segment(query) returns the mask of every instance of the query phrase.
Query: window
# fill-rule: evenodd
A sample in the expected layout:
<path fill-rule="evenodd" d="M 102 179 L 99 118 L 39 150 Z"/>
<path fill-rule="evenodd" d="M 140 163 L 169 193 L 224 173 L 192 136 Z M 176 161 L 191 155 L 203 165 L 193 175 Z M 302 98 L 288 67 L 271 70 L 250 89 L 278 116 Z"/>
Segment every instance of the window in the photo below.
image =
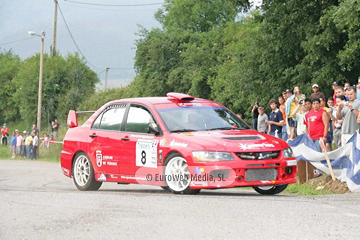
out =
<path fill-rule="evenodd" d="M 126 128 L 125 130 L 129 132 L 148 133 L 149 127 L 149 123 L 153 123 L 155 122 L 152 116 L 148 110 L 143 107 L 140 106 L 132 105 L 129 110 L 128 117 L 126 124 Z"/>
<path fill-rule="evenodd" d="M 95 121 L 92 128 L 95 129 L 109 130 L 116 131 L 120 131 L 125 111 L 126 104 L 116 104 L 108 107 L 101 113 Z"/>

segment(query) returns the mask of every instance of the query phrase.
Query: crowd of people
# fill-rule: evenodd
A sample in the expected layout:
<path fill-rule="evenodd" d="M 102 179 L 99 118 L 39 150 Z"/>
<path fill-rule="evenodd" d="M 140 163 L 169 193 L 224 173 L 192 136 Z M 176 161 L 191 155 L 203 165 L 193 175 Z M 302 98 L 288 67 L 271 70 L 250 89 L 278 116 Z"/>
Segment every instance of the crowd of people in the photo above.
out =
<path fill-rule="evenodd" d="M 25 130 L 21 134 L 18 129 L 15 129 L 10 137 L 10 132 L 8 128 L 6 122 L 1 129 L 1 144 L 7 146 L 9 142 L 10 148 L 11 158 L 25 158 L 33 160 L 37 158 L 38 154 L 39 148 L 48 148 L 50 143 L 55 141 L 58 136 L 59 123 L 56 118 L 51 124 L 52 132 L 50 136 L 46 133 L 42 133 L 42 137 L 39 136 L 39 131 L 34 123 L 30 132 Z"/>
<path fill-rule="evenodd" d="M 272 135 L 287 141 L 293 140 L 298 136 L 306 133 L 315 144 L 317 148 L 321 153 L 320 141 L 323 141 L 327 151 L 331 151 L 334 145 L 337 148 L 345 145 L 347 142 L 360 126 L 360 76 L 356 85 L 352 85 L 348 82 L 341 86 L 337 82 L 333 82 L 332 86 L 333 90 L 333 95 L 327 99 L 321 91 L 318 84 L 312 84 L 313 93 L 308 97 L 301 93 L 300 87 L 297 86 L 292 89 L 288 89 L 279 96 L 277 100 L 272 99 L 268 102 L 271 109 L 269 115 L 266 114 L 263 107 L 256 102 L 253 106 L 251 111 L 253 115 L 252 127 L 260 132 Z"/>

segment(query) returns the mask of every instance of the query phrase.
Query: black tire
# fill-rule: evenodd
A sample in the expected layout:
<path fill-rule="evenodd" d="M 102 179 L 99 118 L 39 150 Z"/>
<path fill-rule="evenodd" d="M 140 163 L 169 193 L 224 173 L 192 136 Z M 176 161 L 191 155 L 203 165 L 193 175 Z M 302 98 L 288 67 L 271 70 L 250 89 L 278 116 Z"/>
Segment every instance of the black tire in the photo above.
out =
<path fill-rule="evenodd" d="M 167 186 L 163 187 L 162 188 L 171 192 L 175 194 L 198 194 L 200 191 L 200 189 L 191 189 L 190 186 L 191 178 L 186 161 L 180 154 L 176 153 L 172 153 L 166 158 L 165 165 L 164 176 L 165 176 L 165 182 Z M 170 178 L 166 177 L 171 175 L 173 174 L 181 176 L 182 176 L 181 180 L 178 181 L 174 178 Z M 178 170 L 180 171 L 175 173 L 175 172 L 172 170 Z M 177 166 L 177 169 L 173 169 L 176 168 Z"/>
<path fill-rule="evenodd" d="M 162 189 L 166 191 L 170 191 L 169 188 L 170 187 L 165 186 L 161 186 Z"/>
<path fill-rule="evenodd" d="M 273 185 L 257 187 L 253 187 L 255 191 L 261 194 L 266 195 L 272 195 L 280 193 L 286 189 L 288 185 L 289 184 L 286 184 L 282 185 Z"/>
<path fill-rule="evenodd" d="M 102 183 L 95 180 L 94 175 L 94 171 L 90 160 L 86 154 L 84 153 L 78 153 L 75 157 L 75 159 L 73 165 L 73 180 L 75 185 L 79 190 L 84 191 L 98 190 L 101 187 Z"/>

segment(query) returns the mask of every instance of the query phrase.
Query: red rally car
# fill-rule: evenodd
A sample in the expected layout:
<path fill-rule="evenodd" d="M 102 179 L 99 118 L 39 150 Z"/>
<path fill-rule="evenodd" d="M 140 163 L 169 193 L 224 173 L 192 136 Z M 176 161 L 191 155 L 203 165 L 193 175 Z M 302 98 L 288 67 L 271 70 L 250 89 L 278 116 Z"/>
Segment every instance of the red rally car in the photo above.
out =
<path fill-rule="evenodd" d="M 70 110 L 67 122 L 69 128 L 64 139 L 64 143 L 61 155 L 61 165 L 63 173 L 69 177 L 73 177 L 74 183 L 79 190 L 98 190 L 103 182 L 131 183 L 156 185 L 174 193 L 195 194 L 202 189 L 211 189 L 248 186 L 252 187 L 261 194 L 276 194 L 281 192 L 291 183 L 295 183 L 297 170 L 296 161 L 288 144 L 280 139 L 253 130 L 226 107 L 209 100 L 200 99 L 181 93 L 168 93 L 166 97 L 131 98 L 112 101 L 107 103 L 99 109 L 82 125 L 78 126 L 77 112 Z"/>

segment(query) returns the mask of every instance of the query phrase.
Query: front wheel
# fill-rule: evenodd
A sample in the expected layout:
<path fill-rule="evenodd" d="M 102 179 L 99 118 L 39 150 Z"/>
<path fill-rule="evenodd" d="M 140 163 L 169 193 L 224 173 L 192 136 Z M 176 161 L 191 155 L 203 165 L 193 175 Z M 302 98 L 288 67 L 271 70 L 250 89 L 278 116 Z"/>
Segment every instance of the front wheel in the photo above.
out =
<path fill-rule="evenodd" d="M 76 155 L 75 160 L 73 166 L 73 178 L 75 185 L 79 190 L 86 191 L 93 190 L 97 190 L 101 187 L 102 183 L 95 180 L 94 175 L 94 171 L 91 162 L 88 157 L 85 153 L 81 153 Z"/>
<path fill-rule="evenodd" d="M 287 188 L 288 184 L 283 184 L 285 185 L 281 185 L 273 186 L 275 185 L 265 186 L 253 187 L 254 190 L 259 193 L 265 195 L 272 195 L 277 194 L 283 191 Z"/>
<path fill-rule="evenodd" d="M 200 192 L 200 189 L 190 189 L 191 176 L 185 159 L 180 155 L 176 153 L 171 153 L 167 158 L 165 165 L 165 181 L 168 187 L 162 187 L 176 194 L 196 194 Z"/>

